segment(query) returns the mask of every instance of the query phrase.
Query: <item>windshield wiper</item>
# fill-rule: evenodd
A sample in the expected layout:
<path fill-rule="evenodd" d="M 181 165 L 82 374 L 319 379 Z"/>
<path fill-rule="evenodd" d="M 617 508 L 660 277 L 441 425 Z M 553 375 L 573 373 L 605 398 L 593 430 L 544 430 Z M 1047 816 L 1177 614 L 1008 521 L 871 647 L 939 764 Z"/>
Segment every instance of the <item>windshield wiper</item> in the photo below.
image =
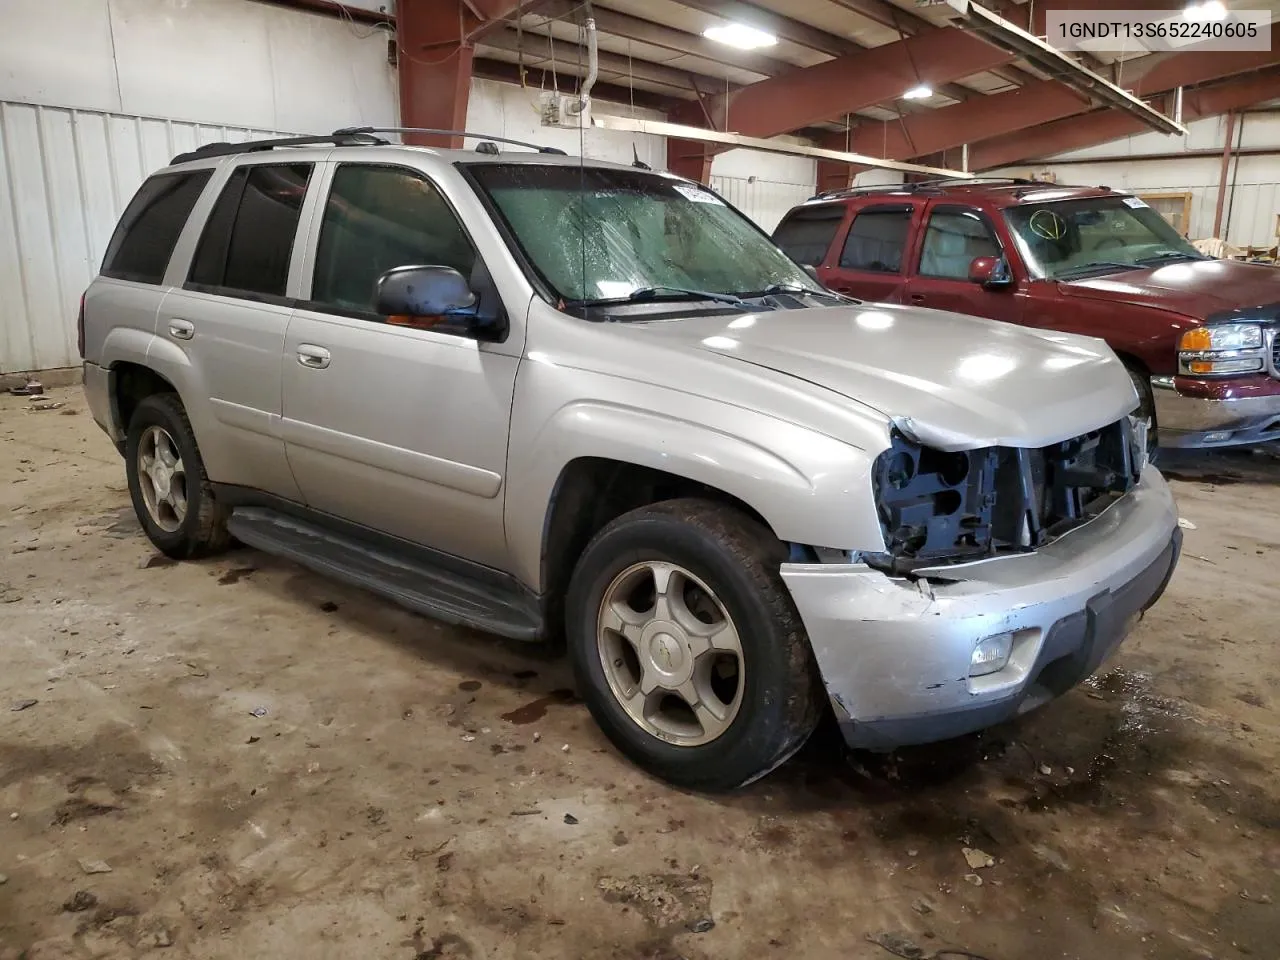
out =
<path fill-rule="evenodd" d="M 1154 255 L 1138 259 L 1135 263 L 1142 264 L 1150 264 L 1172 259 L 1199 260 L 1203 260 L 1212 259 L 1202 255 L 1176 251 L 1165 251 Z"/>
<path fill-rule="evenodd" d="M 1118 269 L 1131 270 L 1139 268 L 1137 263 L 1101 260 L 1075 266 L 1059 272 L 1054 275 L 1052 279 L 1059 280 L 1077 276 L 1081 276 L 1098 269 Z"/>
<path fill-rule="evenodd" d="M 744 307 L 750 306 L 746 301 L 736 295 L 715 292 L 661 285 L 637 289 L 622 299 L 626 302 L 638 302 L 661 299 L 701 299 Z"/>
<path fill-rule="evenodd" d="M 853 303 L 861 303 L 858 299 L 827 289 L 816 289 L 796 284 L 785 284 L 776 283 L 766 287 L 762 294 L 766 296 L 779 293 L 788 293 L 796 295 L 807 295 L 832 299 L 838 302 Z"/>

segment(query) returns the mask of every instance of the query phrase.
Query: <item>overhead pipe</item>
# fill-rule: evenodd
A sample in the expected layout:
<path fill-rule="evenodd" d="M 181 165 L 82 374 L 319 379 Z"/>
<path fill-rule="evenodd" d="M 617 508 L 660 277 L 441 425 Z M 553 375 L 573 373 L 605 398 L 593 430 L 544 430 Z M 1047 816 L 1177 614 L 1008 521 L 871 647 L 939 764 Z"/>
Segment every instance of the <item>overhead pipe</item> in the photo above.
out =
<path fill-rule="evenodd" d="M 598 78 L 599 64 L 596 21 L 590 16 L 585 19 L 585 27 L 588 56 L 588 73 L 580 88 L 578 103 L 570 105 L 570 112 L 580 115 L 586 111 L 590 103 L 590 93 Z"/>

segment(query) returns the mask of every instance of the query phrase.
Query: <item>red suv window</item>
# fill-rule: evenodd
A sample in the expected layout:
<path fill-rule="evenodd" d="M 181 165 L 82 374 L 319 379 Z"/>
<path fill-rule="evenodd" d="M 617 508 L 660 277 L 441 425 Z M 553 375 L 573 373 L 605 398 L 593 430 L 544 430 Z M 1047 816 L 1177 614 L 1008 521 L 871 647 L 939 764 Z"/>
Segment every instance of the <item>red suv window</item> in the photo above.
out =
<path fill-rule="evenodd" d="M 883 205 L 864 208 L 856 216 L 850 228 L 839 261 L 839 266 L 848 269 L 887 273 L 902 273 L 903 255 L 908 240 L 912 211 L 910 206 L 899 205 L 887 206 Z"/>
<path fill-rule="evenodd" d="M 798 208 L 788 215 L 776 229 L 773 238 L 776 244 L 794 260 L 801 264 L 817 266 L 821 265 L 840 225 L 844 218 L 844 207 L 838 203 Z"/>

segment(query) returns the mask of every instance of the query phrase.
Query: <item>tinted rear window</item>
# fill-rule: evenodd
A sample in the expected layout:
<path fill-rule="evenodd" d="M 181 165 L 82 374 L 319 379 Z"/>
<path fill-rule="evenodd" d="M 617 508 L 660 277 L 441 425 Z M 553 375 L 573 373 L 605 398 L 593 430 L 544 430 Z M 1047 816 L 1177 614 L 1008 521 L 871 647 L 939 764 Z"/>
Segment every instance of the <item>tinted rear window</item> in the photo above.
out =
<path fill-rule="evenodd" d="M 248 294 L 269 297 L 283 297 L 302 204 L 312 168 L 310 164 L 245 166 L 235 171 L 224 188 L 207 222 L 193 261 L 190 282 L 199 288 L 236 295 Z"/>
<path fill-rule="evenodd" d="M 191 211 L 213 172 L 202 170 L 188 173 L 164 174 L 146 180 L 126 209 L 108 246 L 101 273 L 105 276 L 132 281 L 157 284 L 161 282 L 180 234 Z"/>
<path fill-rule="evenodd" d="M 844 208 L 835 204 L 817 207 L 798 209 L 789 214 L 776 229 L 773 239 L 791 258 L 802 264 L 817 266 L 821 264 L 844 217 Z"/>
<path fill-rule="evenodd" d="M 908 207 L 871 207 L 857 214 L 850 228 L 840 259 L 840 266 L 844 268 L 887 273 L 900 273 L 913 210 Z"/>

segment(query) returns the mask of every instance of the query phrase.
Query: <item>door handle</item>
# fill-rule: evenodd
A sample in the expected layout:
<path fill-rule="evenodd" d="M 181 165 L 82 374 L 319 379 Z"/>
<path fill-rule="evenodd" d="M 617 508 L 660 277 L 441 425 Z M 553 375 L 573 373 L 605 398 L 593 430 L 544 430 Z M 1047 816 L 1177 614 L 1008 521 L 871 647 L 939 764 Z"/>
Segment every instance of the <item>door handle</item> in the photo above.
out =
<path fill-rule="evenodd" d="M 181 319 L 171 319 L 168 325 L 168 329 L 171 336 L 176 339 L 185 340 L 193 339 L 195 327 L 191 322 Z"/>
<path fill-rule="evenodd" d="M 308 344 L 300 344 L 297 349 L 297 358 L 299 363 L 306 367 L 316 369 L 324 369 L 328 367 L 332 358 L 329 350 L 319 346 Z"/>
<path fill-rule="evenodd" d="M 918 293 L 914 293 L 910 295 L 910 300 L 914 303 L 924 303 L 927 297 L 923 294 Z"/>

